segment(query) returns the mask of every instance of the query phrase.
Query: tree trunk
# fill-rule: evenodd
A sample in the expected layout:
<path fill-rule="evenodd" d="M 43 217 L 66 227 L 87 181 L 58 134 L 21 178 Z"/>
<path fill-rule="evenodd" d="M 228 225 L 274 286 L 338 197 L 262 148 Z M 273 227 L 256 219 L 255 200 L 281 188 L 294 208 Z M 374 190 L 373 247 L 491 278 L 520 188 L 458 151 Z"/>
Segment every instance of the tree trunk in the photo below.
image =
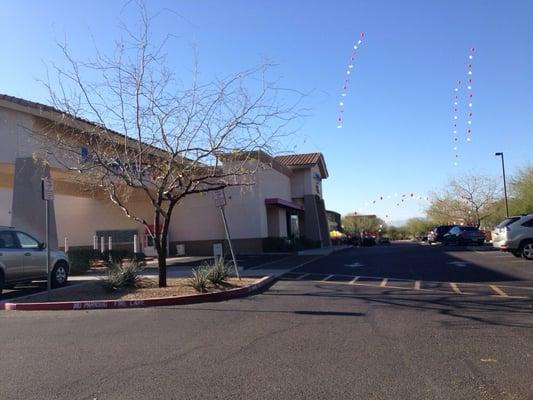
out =
<path fill-rule="evenodd" d="M 158 258 L 159 280 L 159 284 L 158 282 L 159 287 L 166 287 L 167 285 L 167 275 L 166 254 L 166 245 L 164 245 L 160 252 L 158 254 Z"/>

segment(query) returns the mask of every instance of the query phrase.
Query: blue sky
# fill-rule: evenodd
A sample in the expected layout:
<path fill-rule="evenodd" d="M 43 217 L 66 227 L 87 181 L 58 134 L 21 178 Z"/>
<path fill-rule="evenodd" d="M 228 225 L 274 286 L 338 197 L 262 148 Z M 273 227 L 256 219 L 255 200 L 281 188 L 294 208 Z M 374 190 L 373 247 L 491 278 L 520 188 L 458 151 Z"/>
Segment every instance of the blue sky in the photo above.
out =
<path fill-rule="evenodd" d="M 423 195 L 443 185 L 447 179 L 465 172 L 477 172 L 498 175 L 501 168 L 493 152 L 504 150 L 509 173 L 533 160 L 533 1 L 331 1 L 148 1 L 148 9 L 153 12 L 161 11 L 154 32 L 156 38 L 168 33 L 174 35 L 169 47 L 169 61 L 177 73 L 187 79 L 192 57 L 191 44 L 197 46 L 202 77 L 206 80 L 255 66 L 267 59 L 277 64 L 274 74 L 283 86 L 311 93 L 304 101 L 311 111 L 289 146 L 297 145 L 296 152 L 319 151 L 324 153 L 331 177 L 323 183 L 327 207 L 345 213 L 355 211 L 388 215 L 390 220 L 401 220 L 423 214 L 424 202 L 410 201 L 398 208 L 386 196 L 412 192 Z M 47 103 L 47 93 L 36 79 L 45 77 L 44 63 L 63 63 L 54 41 L 66 39 L 77 56 L 91 55 L 94 42 L 103 53 L 112 49 L 114 39 L 120 35 L 119 21 L 132 26 L 136 21 L 135 8 L 130 4 L 98 0 L 89 2 L 3 0 L 0 4 L 0 92 Z M 459 165 L 453 166 L 452 133 L 452 92 L 457 79 L 465 79 L 468 48 L 476 47 L 474 63 L 474 110 L 472 142 L 461 141 Z M 339 95 L 352 48 L 362 30 L 367 34 L 360 48 L 346 99 L 343 130 L 335 128 Z M 385 195 L 385 200 L 369 206 L 364 204 Z"/>

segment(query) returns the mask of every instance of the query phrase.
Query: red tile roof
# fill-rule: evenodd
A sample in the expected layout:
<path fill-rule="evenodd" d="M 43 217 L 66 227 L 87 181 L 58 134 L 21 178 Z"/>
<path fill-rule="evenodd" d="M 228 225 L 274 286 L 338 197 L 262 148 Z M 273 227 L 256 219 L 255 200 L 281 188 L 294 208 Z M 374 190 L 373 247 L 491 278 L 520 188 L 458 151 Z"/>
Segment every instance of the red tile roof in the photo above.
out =
<path fill-rule="evenodd" d="M 289 166 L 294 166 L 313 165 L 317 163 L 322 155 L 321 153 L 303 153 L 301 154 L 294 154 L 274 157 L 274 159 L 284 165 Z"/>
<path fill-rule="evenodd" d="M 324 158 L 322 153 L 317 152 L 315 153 L 307 153 L 295 154 L 279 156 L 273 157 L 277 162 L 288 167 L 302 167 L 318 165 L 321 172 L 322 178 L 328 178 L 328 173 Z"/>

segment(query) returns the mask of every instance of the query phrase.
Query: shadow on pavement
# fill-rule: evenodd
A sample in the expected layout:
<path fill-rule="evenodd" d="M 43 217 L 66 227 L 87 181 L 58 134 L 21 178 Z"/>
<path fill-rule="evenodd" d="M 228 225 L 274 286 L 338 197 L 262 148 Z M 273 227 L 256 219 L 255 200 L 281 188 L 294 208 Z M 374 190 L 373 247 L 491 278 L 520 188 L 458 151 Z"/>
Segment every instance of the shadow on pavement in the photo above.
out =
<path fill-rule="evenodd" d="M 394 289 L 377 291 L 359 287 L 353 292 L 354 287 L 316 284 L 304 292 L 270 291 L 262 294 L 266 296 L 285 296 L 311 298 L 329 298 L 334 300 L 349 299 L 362 301 L 368 305 L 391 307 L 395 309 L 410 309 L 433 313 L 457 318 L 457 321 L 447 320 L 439 322 L 447 327 L 471 329 L 482 328 L 484 324 L 533 329 L 533 301 L 529 299 L 509 299 L 472 296 L 462 296 L 454 294 L 424 293 L 408 293 L 404 290 Z M 478 324 L 465 324 L 465 322 L 474 322 Z M 339 303 L 334 303 L 339 307 Z"/>

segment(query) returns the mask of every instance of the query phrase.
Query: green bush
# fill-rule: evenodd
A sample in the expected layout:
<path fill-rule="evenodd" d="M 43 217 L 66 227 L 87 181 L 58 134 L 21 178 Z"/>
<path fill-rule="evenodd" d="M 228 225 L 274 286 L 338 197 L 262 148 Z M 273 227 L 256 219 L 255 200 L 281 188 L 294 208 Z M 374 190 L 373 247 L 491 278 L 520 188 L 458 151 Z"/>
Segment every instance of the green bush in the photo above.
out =
<path fill-rule="evenodd" d="M 86 248 L 72 248 L 67 252 L 67 256 L 69 260 L 70 274 L 80 274 L 86 272 L 90 268 L 92 263 L 95 261 L 101 260 L 101 253 L 97 250 Z"/>
<path fill-rule="evenodd" d="M 108 274 L 107 278 L 104 283 L 104 288 L 111 291 L 126 287 L 134 287 L 139 277 L 139 275 L 142 269 L 138 263 L 134 261 L 132 261 L 122 264 L 112 263 L 108 268 Z"/>
<path fill-rule="evenodd" d="M 104 251 L 102 256 L 103 260 L 108 261 L 112 263 L 120 263 L 123 259 L 132 260 L 134 256 L 134 255 L 132 251 L 127 249 L 114 249 L 110 250 L 106 250 Z"/>
<path fill-rule="evenodd" d="M 205 266 L 201 266 L 192 270 L 192 275 L 190 279 L 189 278 L 189 283 L 193 288 L 199 292 L 207 292 L 207 285 L 209 281 L 209 269 Z"/>
<path fill-rule="evenodd" d="M 207 277 L 210 282 L 214 285 L 220 285 L 226 282 L 229 275 L 229 270 L 228 266 L 223 259 L 217 259 L 213 265 L 208 266 L 208 273 Z"/>

